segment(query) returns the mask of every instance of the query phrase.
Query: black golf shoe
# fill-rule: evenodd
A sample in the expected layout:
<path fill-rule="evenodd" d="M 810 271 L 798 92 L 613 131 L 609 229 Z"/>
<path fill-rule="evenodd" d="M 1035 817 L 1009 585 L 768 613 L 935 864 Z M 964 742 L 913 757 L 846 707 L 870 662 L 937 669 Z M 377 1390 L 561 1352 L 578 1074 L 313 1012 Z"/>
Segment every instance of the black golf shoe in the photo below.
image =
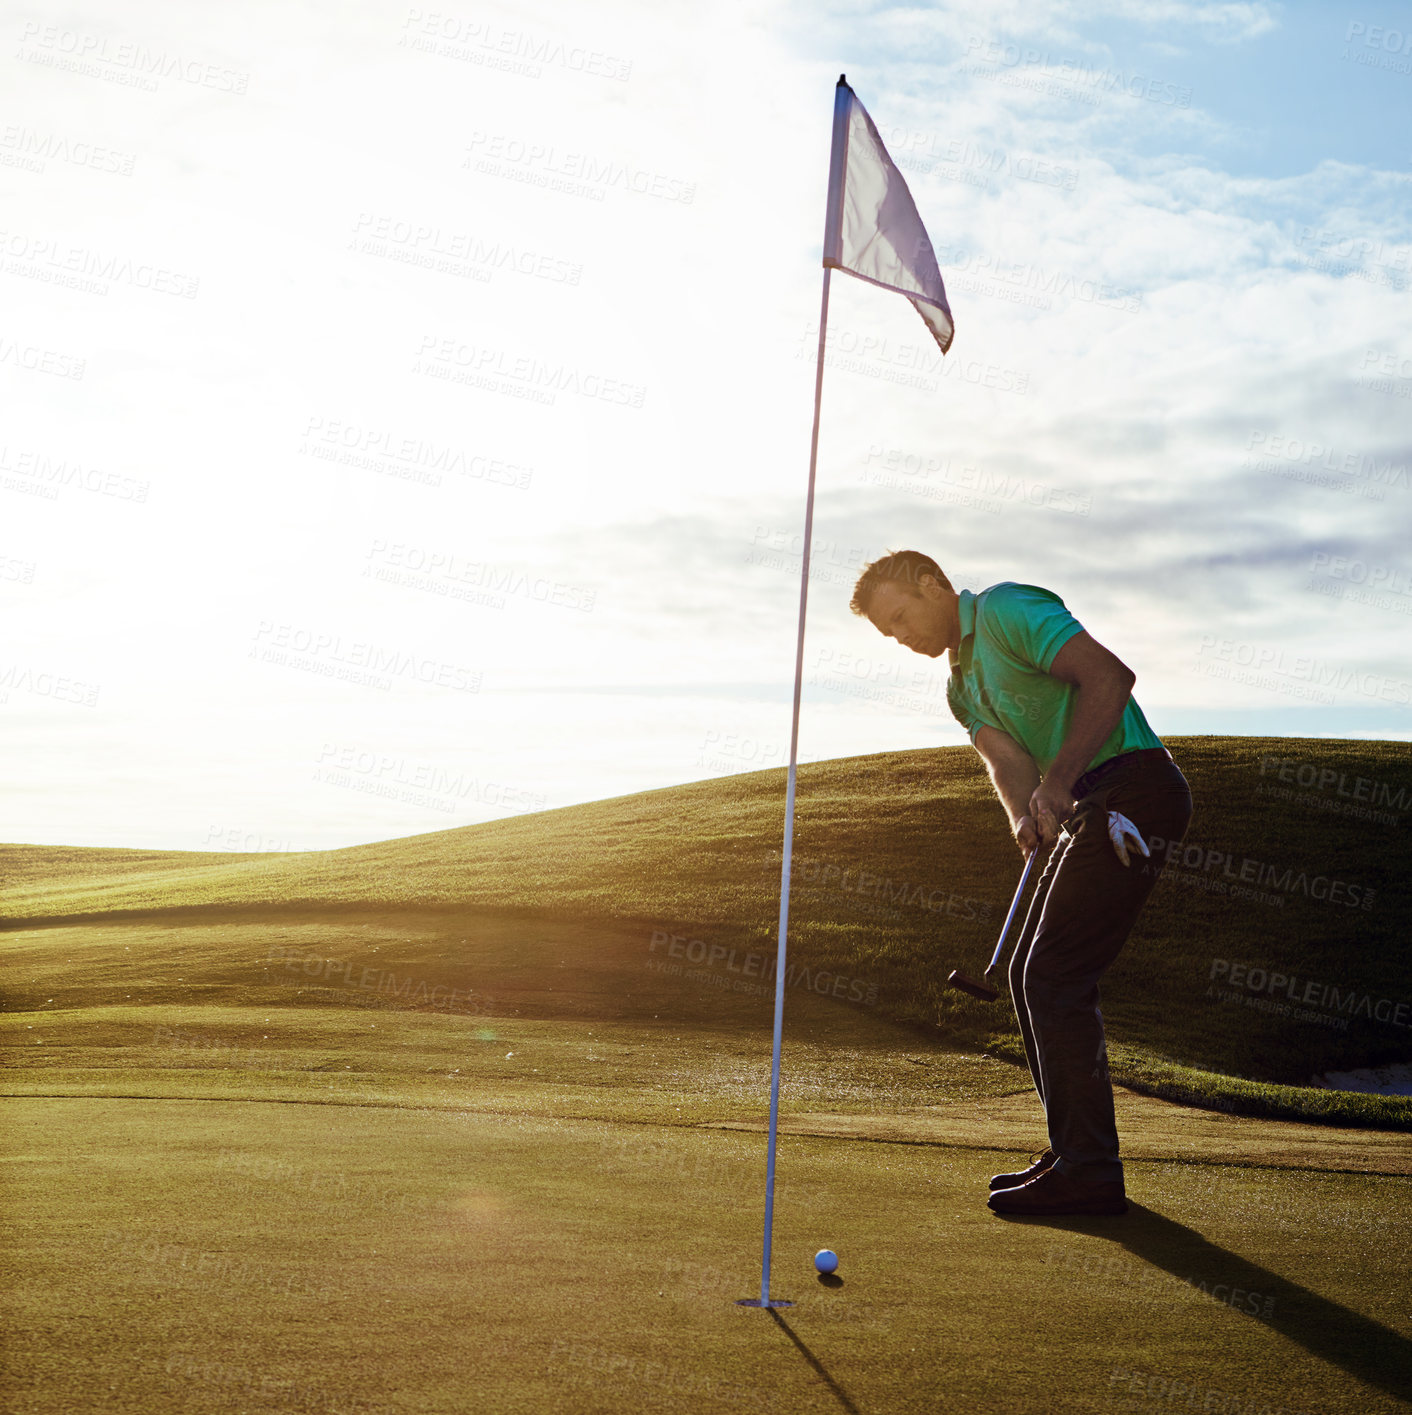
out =
<path fill-rule="evenodd" d="M 1028 1182 L 1046 1171 L 1055 1163 L 1057 1156 L 1051 1149 L 1045 1149 L 1027 1169 L 1019 1172 L 998 1174 L 991 1177 L 989 1187 L 991 1191 L 1013 1188 Z"/>
<path fill-rule="evenodd" d="M 1036 1178 L 1017 1187 L 993 1191 L 988 1200 L 988 1207 L 995 1213 L 1017 1215 L 1059 1215 L 1070 1214 L 1115 1215 L 1126 1213 L 1128 1207 L 1122 1180 L 1089 1182 L 1075 1180 L 1054 1169 L 1048 1169 Z"/>

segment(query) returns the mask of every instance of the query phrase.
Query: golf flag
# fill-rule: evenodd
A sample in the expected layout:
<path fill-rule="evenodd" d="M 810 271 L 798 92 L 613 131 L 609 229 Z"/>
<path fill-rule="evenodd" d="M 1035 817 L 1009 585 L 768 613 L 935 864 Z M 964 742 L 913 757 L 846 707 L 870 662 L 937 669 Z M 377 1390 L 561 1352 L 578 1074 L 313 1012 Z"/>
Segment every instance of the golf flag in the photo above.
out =
<path fill-rule="evenodd" d="M 951 345 L 955 329 L 934 250 L 905 181 L 890 158 L 872 120 L 842 76 L 836 94 L 823 264 L 907 296 L 945 353 Z"/>
<path fill-rule="evenodd" d="M 874 125 L 842 75 L 836 89 L 826 221 L 812 428 L 805 509 L 789 756 L 787 774 L 775 980 L 774 1019 L 760 1296 L 740 1299 L 738 1304 L 758 1309 L 790 1308 L 794 1302 L 770 1294 L 784 999 L 806 621 L 831 276 L 836 268 L 909 298 L 945 353 L 952 342 L 954 327 L 934 251 L 903 178 L 890 159 Z"/>

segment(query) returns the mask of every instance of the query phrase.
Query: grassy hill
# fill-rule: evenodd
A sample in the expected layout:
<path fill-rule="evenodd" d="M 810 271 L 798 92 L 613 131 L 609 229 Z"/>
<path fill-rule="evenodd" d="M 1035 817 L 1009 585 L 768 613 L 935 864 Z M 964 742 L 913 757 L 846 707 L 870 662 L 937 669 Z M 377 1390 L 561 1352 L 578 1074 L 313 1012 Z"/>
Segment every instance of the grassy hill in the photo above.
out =
<path fill-rule="evenodd" d="M 328 969 L 305 974 L 301 1005 L 348 996 L 350 969 L 378 969 L 401 1004 L 420 1005 L 404 979 L 494 999 L 523 1017 L 586 1016 L 690 1020 L 707 1000 L 711 1015 L 762 1025 L 777 912 L 785 772 L 777 768 L 432 834 L 331 851 L 262 855 L 0 846 L 9 1012 L 85 1007 L 289 1002 L 290 969 L 269 954 L 283 936 L 302 959 L 318 953 L 346 965 L 335 987 Z M 1309 1090 L 1313 1073 L 1408 1059 L 1412 995 L 1406 805 L 1412 802 L 1412 751 L 1404 743 L 1199 737 L 1169 743 L 1192 785 L 1196 808 L 1183 862 L 1169 869 L 1103 991 L 1116 1076 L 1137 1089 L 1234 1110 L 1387 1125 L 1410 1123 L 1408 1102 Z M 812 993 L 959 1046 L 1017 1054 L 1009 1002 L 986 1006 L 944 987 L 950 968 L 983 968 L 1022 864 L 977 758 L 968 748 L 937 748 L 810 764 L 800 768 L 791 933 L 791 999 Z"/>

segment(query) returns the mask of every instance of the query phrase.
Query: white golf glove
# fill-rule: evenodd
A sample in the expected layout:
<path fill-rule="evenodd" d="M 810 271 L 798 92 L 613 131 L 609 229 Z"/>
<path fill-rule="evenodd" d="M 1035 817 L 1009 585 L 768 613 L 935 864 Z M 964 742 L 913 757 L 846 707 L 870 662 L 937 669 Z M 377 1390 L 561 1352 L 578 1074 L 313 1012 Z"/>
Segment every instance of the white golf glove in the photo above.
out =
<path fill-rule="evenodd" d="M 1111 811 L 1108 814 L 1108 835 L 1118 858 L 1125 867 L 1130 865 L 1129 850 L 1131 846 L 1144 857 L 1150 858 L 1150 852 L 1140 833 L 1131 821 L 1119 812 Z"/>

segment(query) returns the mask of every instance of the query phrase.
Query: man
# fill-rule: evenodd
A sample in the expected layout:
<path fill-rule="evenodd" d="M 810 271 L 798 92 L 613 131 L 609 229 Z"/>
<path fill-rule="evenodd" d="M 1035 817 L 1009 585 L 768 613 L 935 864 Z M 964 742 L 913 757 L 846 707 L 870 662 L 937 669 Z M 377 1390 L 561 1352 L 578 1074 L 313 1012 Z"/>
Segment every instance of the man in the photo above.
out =
<path fill-rule="evenodd" d="M 1127 1209 L 1098 993 L 1098 980 L 1121 950 L 1161 869 L 1162 860 L 1150 858 L 1145 839 L 1181 840 L 1190 821 L 1191 799 L 1187 783 L 1130 694 L 1136 675 L 1085 631 L 1057 595 L 1035 586 L 1004 582 L 981 592 L 956 591 L 933 559 L 918 551 L 900 551 L 868 565 L 857 582 L 850 608 L 903 646 L 928 657 L 949 656 L 948 704 L 983 758 L 1023 855 L 1052 846 L 1008 972 L 1026 1055 L 1048 1125 L 1049 1147 L 1029 1169 L 992 1178 L 989 1208 L 1008 1214 L 1124 1213 Z"/>

